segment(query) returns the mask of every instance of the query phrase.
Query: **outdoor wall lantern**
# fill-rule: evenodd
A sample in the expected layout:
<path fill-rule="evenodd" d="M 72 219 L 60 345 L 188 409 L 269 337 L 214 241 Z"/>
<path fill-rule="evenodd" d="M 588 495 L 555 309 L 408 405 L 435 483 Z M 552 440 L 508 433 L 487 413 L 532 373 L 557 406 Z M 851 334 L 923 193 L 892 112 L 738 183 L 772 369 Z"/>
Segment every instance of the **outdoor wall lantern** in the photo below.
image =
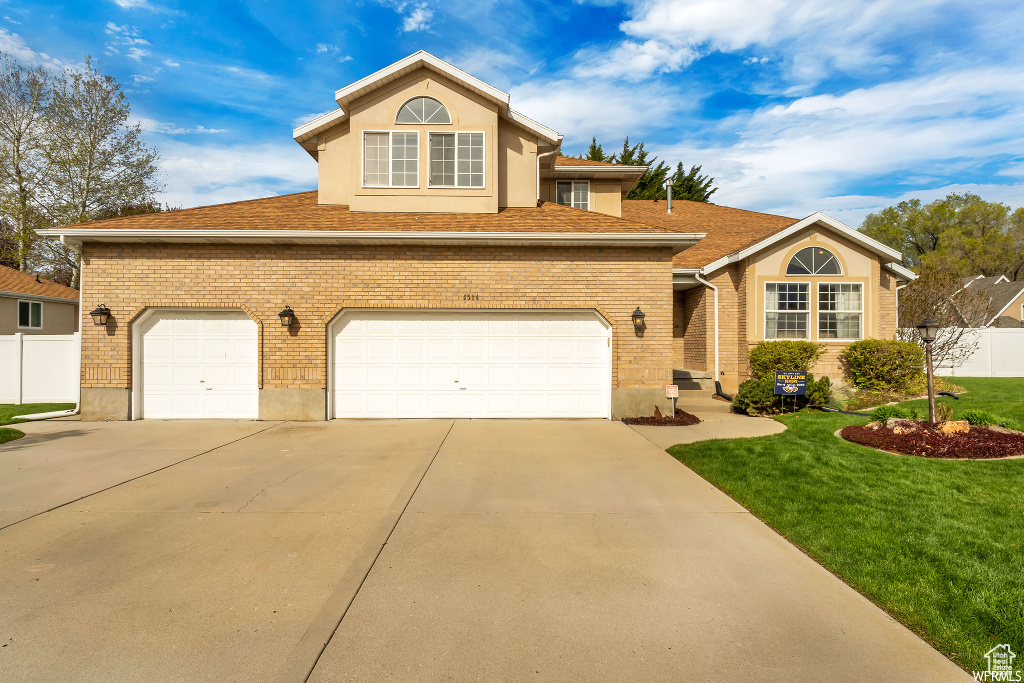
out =
<path fill-rule="evenodd" d="M 927 379 L 929 410 L 929 422 L 935 423 L 935 398 L 933 376 L 932 344 L 936 339 L 940 324 L 929 317 L 916 326 L 921 339 L 925 344 Z"/>
<path fill-rule="evenodd" d="M 90 314 L 96 326 L 106 326 L 111 312 L 104 304 L 99 304 Z"/>
<path fill-rule="evenodd" d="M 645 315 L 642 311 L 639 306 L 638 306 L 632 314 L 631 316 L 634 327 L 637 332 L 641 331 L 643 327 Z"/>
<path fill-rule="evenodd" d="M 291 307 L 286 305 L 282 311 L 278 314 L 281 322 L 281 326 L 290 327 L 294 323 L 295 317 L 294 311 Z"/>

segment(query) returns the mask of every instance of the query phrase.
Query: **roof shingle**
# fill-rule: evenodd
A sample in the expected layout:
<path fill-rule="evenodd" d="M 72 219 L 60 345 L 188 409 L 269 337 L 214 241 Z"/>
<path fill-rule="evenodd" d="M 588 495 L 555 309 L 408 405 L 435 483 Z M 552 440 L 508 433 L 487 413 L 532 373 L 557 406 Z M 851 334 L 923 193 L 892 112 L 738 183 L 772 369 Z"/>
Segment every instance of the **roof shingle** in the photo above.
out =
<path fill-rule="evenodd" d="M 64 227 L 99 229 L 202 230 L 319 230 L 342 231 L 405 231 L 543 233 L 619 233 L 660 234 L 689 231 L 678 225 L 659 225 L 582 210 L 547 202 L 538 207 L 504 208 L 493 214 L 393 213 L 352 213 L 347 206 L 319 205 L 316 191 L 166 212 L 114 218 Z"/>
<path fill-rule="evenodd" d="M 666 202 L 646 200 L 623 200 L 622 205 L 622 217 L 631 221 L 643 222 L 663 228 L 681 231 L 706 233 L 706 237 L 695 245 L 677 255 L 672 266 L 676 268 L 700 268 L 730 254 L 755 244 L 796 223 L 797 219 L 770 214 L 760 213 L 694 201 L 673 200 L 673 214 L 666 214 Z"/>
<path fill-rule="evenodd" d="M 579 166 L 583 167 L 588 166 L 617 167 L 629 168 L 629 166 L 618 164 L 612 162 L 598 161 L 573 157 L 558 156 L 554 166 Z"/>
<path fill-rule="evenodd" d="M 21 294 L 67 299 L 76 301 L 80 298 L 78 290 L 44 279 L 36 280 L 37 276 L 0 265 L 0 291 Z"/>

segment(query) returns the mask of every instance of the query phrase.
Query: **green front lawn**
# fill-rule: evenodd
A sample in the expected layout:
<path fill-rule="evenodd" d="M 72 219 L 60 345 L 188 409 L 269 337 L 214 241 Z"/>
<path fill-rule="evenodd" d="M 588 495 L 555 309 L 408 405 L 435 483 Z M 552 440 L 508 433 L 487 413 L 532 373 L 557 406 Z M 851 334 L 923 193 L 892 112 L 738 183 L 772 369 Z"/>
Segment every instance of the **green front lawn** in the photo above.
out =
<path fill-rule="evenodd" d="M 19 430 L 2 426 L 23 422 L 23 420 L 13 420 L 14 416 L 50 412 L 73 409 L 76 405 L 72 403 L 38 403 L 17 405 L 9 404 L 0 404 L 0 444 L 23 437 L 24 433 Z"/>
<path fill-rule="evenodd" d="M 802 413 L 778 418 L 789 427 L 783 434 L 760 438 L 701 442 L 671 447 L 669 452 L 738 502 L 967 670 L 985 669 L 984 652 L 1003 642 L 1024 649 L 1024 459 L 996 461 L 946 461 L 888 454 L 841 441 L 832 434 L 839 428 L 868 420 L 839 414 Z M 974 407 L 1024 421 L 1024 379 L 956 379 L 971 392 L 953 403 L 956 412 Z M 921 400 L 907 403 L 921 410 Z"/>

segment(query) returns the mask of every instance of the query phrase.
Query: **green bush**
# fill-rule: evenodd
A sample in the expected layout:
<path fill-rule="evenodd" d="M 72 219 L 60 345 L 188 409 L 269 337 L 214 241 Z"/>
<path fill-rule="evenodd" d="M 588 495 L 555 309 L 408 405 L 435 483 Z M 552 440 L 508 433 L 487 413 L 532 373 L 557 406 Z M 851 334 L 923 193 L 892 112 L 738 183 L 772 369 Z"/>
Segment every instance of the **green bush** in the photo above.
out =
<path fill-rule="evenodd" d="M 808 406 L 823 406 L 829 403 L 832 397 L 831 381 L 826 376 L 816 381 L 810 372 L 807 377 L 806 396 L 783 396 L 774 394 L 774 374 L 745 381 L 741 384 L 732 404 L 733 410 L 737 412 L 744 412 L 752 416 L 774 414 L 802 409 Z"/>
<path fill-rule="evenodd" d="M 871 419 L 876 422 L 884 422 L 891 418 L 906 419 L 917 419 L 916 410 L 913 414 L 909 411 L 897 406 L 888 405 L 884 405 L 878 407 L 871 411 Z"/>
<path fill-rule="evenodd" d="M 844 372 L 844 376 L 858 389 L 891 393 L 904 393 L 923 389 L 924 377 L 924 352 L 916 343 L 894 340 L 866 339 L 850 344 L 841 351 L 839 356 Z"/>
<path fill-rule="evenodd" d="M 751 375 L 755 378 L 773 377 L 776 371 L 809 371 L 824 352 L 826 347 L 822 344 L 817 344 L 807 341 L 782 340 L 778 341 L 760 341 L 749 353 L 750 369 Z"/>
<path fill-rule="evenodd" d="M 996 415 L 984 410 L 971 409 L 973 410 L 967 410 L 960 414 L 959 419 L 964 420 L 973 426 L 985 426 L 996 425 L 1017 431 L 1023 431 L 1021 423 L 1014 419 Z"/>
<path fill-rule="evenodd" d="M 967 421 L 970 425 L 977 426 L 985 426 L 998 423 L 995 417 L 986 410 L 967 410 L 960 414 L 960 419 Z"/>

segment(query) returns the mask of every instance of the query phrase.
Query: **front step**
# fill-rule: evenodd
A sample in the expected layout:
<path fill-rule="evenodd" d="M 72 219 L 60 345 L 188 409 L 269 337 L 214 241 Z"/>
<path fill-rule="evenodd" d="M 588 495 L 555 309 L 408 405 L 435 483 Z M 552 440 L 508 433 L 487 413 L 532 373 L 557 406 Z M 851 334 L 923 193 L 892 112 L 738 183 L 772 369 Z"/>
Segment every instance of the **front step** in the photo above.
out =
<path fill-rule="evenodd" d="M 684 392 L 700 392 L 705 393 L 714 391 L 713 372 L 706 371 L 681 370 L 677 369 L 673 371 L 673 382 L 679 389 L 681 398 Z"/>

